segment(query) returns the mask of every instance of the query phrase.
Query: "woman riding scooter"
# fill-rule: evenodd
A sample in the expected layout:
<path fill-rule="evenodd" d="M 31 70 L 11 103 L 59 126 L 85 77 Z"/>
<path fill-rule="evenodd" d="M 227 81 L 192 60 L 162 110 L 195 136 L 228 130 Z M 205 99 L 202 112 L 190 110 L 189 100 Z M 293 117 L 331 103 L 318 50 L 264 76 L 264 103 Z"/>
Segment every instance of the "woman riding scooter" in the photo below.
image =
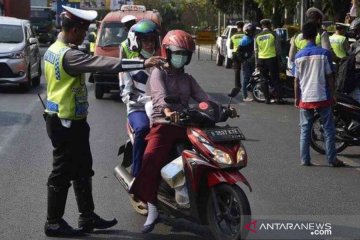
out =
<path fill-rule="evenodd" d="M 133 161 L 131 170 L 131 174 L 136 177 L 141 168 L 142 157 L 145 149 L 145 137 L 149 130 L 149 119 L 145 110 L 145 104 L 150 101 L 148 86 L 149 69 L 142 70 L 138 70 L 129 72 L 120 72 L 120 89 L 122 89 L 121 96 L 123 101 L 127 107 L 128 120 L 130 125 L 134 132 L 133 157 Z M 139 59 L 147 59 L 152 56 L 159 48 L 159 33 L 157 25 L 150 20 L 144 19 L 132 26 L 129 32 L 128 39 L 129 46 L 136 55 L 134 58 Z"/>
<path fill-rule="evenodd" d="M 190 63 L 192 54 L 195 49 L 195 44 L 192 39 L 191 35 L 181 30 L 171 30 L 164 38 L 162 44 L 163 50 L 163 54 L 167 57 L 168 65 L 162 69 L 156 68 L 152 71 L 150 78 L 151 95 L 153 103 L 153 112 L 152 116 L 153 124 L 149 134 L 146 136 L 147 144 L 143 158 L 142 167 L 138 175 L 135 179 L 130 189 L 130 193 L 132 193 L 141 200 L 148 204 L 148 217 L 142 229 L 142 233 L 147 233 L 152 231 L 156 223 L 159 216 L 157 208 L 157 193 L 161 177 L 161 168 L 167 164 L 172 146 L 177 142 L 187 140 L 186 129 L 176 125 L 169 124 L 164 118 L 169 117 L 175 119 L 179 118 L 179 113 L 189 105 L 190 97 L 199 102 L 206 101 L 210 98 L 199 85 L 193 77 L 184 71 L 184 66 Z M 164 99 L 167 95 L 180 96 L 181 104 L 167 104 Z"/>

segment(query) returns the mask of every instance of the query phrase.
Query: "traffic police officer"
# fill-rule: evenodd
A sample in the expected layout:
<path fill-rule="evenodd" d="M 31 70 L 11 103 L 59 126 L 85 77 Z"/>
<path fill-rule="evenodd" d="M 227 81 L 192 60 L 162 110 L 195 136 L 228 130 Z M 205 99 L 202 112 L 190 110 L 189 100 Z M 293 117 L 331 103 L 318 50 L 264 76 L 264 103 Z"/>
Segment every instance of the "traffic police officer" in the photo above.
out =
<path fill-rule="evenodd" d="M 245 34 L 243 33 L 243 29 L 244 23 L 239 21 L 239 22 L 236 23 L 237 27 L 237 32 L 233 35 L 231 36 L 230 41 L 230 49 L 232 49 L 233 53 L 233 61 L 235 73 L 235 87 L 241 88 L 240 74 L 241 66 L 241 61 L 239 57 L 238 58 L 237 50 L 240 43 Z"/>
<path fill-rule="evenodd" d="M 346 29 L 348 25 L 346 24 L 340 23 L 336 23 L 336 30 L 334 34 L 330 36 L 330 41 L 331 47 L 335 56 L 336 56 L 334 60 L 338 63 L 341 59 L 347 56 L 350 48 L 349 42 L 345 36 Z"/>
<path fill-rule="evenodd" d="M 265 89 L 264 93 L 265 97 L 265 103 L 270 104 L 269 84 L 273 89 L 274 87 L 274 92 L 277 99 L 277 103 L 284 103 L 281 97 L 279 81 L 280 80 L 279 71 L 279 57 L 278 55 L 281 51 L 280 38 L 272 31 L 271 26 L 271 19 L 264 19 L 260 21 L 262 29 L 260 33 L 256 35 L 254 44 L 255 46 L 255 60 L 256 68 L 259 69 L 262 76 L 269 80 L 265 84 Z"/>
<path fill-rule="evenodd" d="M 123 58 L 130 59 L 135 58 L 139 56 L 139 52 L 138 51 L 134 51 L 131 49 L 130 49 L 128 40 L 127 38 L 121 43 L 120 52 L 120 56 L 118 57 Z M 125 15 L 121 20 L 121 21 L 124 25 L 127 33 L 130 29 L 136 22 L 136 17 L 132 15 Z"/>
<path fill-rule="evenodd" d="M 328 33 L 322 29 L 322 21 L 324 17 L 324 15 L 322 11 L 317 8 L 313 7 L 310 7 L 306 12 L 307 21 L 311 21 L 316 23 L 318 27 L 318 33 L 315 40 L 316 45 L 320 46 L 330 51 L 331 47 Z M 294 62 L 295 56 L 296 53 L 307 45 L 307 41 L 303 38 L 302 33 L 300 33 L 296 35 L 291 39 L 290 44 L 289 56 L 290 66 Z"/>
<path fill-rule="evenodd" d="M 72 48 L 82 43 L 89 25 L 97 16 L 97 12 L 77 9 L 63 6 L 65 11 L 62 15 L 62 31 L 59 35 L 57 41 L 49 47 L 44 56 L 44 71 L 47 84 L 47 101 L 45 115 L 47 132 L 54 148 L 53 153 L 53 168 L 47 182 L 48 190 L 48 197 L 47 218 L 44 228 L 46 236 L 75 236 L 82 235 L 86 232 L 90 232 L 94 229 L 105 229 L 113 226 L 117 223 L 116 219 L 109 221 L 103 219 L 94 213 L 94 204 L 92 195 L 91 178 L 94 174 L 92 167 L 92 158 L 89 141 L 89 133 L 90 129 L 86 119 L 88 106 L 87 91 L 83 73 L 100 71 L 105 72 L 115 72 L 140 69 L 157 65 L 164 59 L 160 57 L 153 57 L 146 60 L 120 60 L 116 58 L 88 55 L 76 49 Z M 80 214 L 78 223 L 80 229 L 73 229 L 63 218 L 68 191 L 72 181 Z"/>

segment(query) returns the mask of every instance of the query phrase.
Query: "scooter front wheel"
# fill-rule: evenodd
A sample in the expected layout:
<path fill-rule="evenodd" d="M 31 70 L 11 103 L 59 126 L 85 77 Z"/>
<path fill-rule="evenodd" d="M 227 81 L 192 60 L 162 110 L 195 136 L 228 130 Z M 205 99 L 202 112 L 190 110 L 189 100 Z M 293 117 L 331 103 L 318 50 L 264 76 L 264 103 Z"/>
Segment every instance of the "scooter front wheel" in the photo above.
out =
<path fill-rule="evenodd" d="M 251 209 L 247 197 L 241 188 L 235 184 L 232 185 L 228 184 L 218 184 L 210 191 L 214 191 L 209 196 L 207 206 L 207 218 L 211 232 L 216 240 L 234 240 L 245 239 L 249 231 L 243 227 L 247 224 L 251 222 Z"/>
<path fill-rule="evenodd" d="M 253 97 L 256 101 L 260 103 L 265 102 L 264 88 L 264 84 L 260 82 L 259 82 L 255 84 L 252 89 L 252 93 Z"/>
<path fill-rule="evenodd" d="M 133 208 L 138 214 L 145 216 L 147 216 L 148 212 L 147 204 L 139 200 L 140 199 L 135 198 L 135 196 L 131 194 L 129 198 L 130 198 L 130 201 Z"/>

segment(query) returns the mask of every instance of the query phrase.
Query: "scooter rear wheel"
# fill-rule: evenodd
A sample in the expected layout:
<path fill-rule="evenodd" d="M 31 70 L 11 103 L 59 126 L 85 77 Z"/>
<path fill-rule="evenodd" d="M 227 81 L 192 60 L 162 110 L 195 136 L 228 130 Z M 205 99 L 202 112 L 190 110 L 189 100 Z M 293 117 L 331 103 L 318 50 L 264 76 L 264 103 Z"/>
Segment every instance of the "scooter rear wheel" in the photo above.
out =
<path fill-rule="evenodd" d="M 232 240 L 245 239 L 249 231 L 243 227 L 247 224 L 251 222 L 251 211 L 249 203 L 247 198 L 245 194 L 241 188 L 235 184 L 232 185 L 228 184 L 220 184 L 214 187 L 216 203 L 210 193 L 207 205 L 207 218 L 211 232 L 216 240 Z M 218 208 L 214 206 L 217 204 Z"/>
<path fill-rule="evenodd" d="M 319 114 L 316 114 L 314 118 L 312 127 L 311 131 L 311 135 L 310 144 L 313 149 L 319 153 L 324 154 L 325 154 L 325 148 L 326 150 L 325 142 L 324 131 Z M 349 145 L 344 141 L 340 139 L 339 139 L 338 135 L 339 131 L 345 131 L 344 128 L 345 124 L 342 119 L 338 116 L 335 116 L 336 139 L 335 145 L 336 149 L 336 152 L 339 153 L 343 151 Z"/>

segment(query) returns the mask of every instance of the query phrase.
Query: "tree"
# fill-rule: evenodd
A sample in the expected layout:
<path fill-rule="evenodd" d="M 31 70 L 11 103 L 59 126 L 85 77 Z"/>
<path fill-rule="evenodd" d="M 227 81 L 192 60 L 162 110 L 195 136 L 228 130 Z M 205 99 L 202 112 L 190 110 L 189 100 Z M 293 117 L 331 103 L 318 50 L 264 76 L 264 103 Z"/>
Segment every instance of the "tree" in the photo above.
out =
<path fill-rule="evenodd" d="M 163 21 L 162 20 L 163 29 L 166 31 L 177 28 L 185 30 L 189 32 L 192 30 L 190 26 L 196 26 L 201 29 L 210 26 L 216 25 L 217 21 L 217 15 L 216 8 L 208 2 L 210 0 L 136 0 L 134 3 L 136 4 L 145 5 L 147 9 L 156 9 L 159 11 Z"/>

